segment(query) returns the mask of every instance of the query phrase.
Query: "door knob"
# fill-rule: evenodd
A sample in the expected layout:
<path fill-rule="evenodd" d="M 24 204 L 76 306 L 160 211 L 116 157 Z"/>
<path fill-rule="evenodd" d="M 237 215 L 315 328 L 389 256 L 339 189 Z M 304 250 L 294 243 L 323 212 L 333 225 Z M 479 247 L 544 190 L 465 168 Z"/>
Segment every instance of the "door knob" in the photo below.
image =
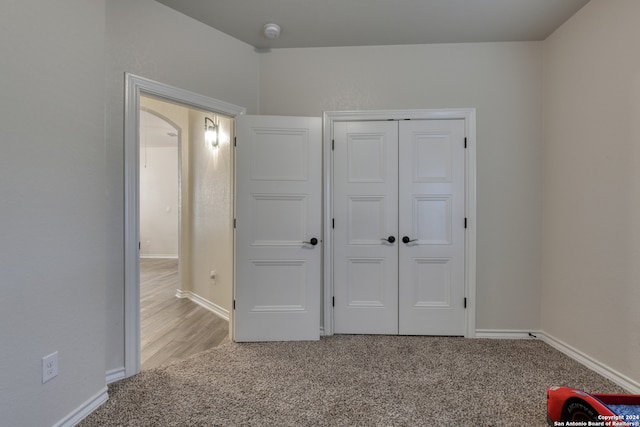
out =
<path fill-rule="evenodd" d="M 314 237 L 315 238 L 311 238 L 310 241 L 304 241 L 301 243 L 309 244 L 313 246 L 317 245 L 318 241 L 318 239 Z"/>
<path fill-rule="evenodd" d="M 394 236 L 390 236 L 387 238 L 381 238 L 381 240 L 386 241 L 389 243 L 394 243 L 396 239 L 395 238 Z"/>
<path fill-rule="evenodd" d="M 411 239 L 407 236 L 405 236 L 402 238 L 402 242 L 406 244 L 410 243 L 411 242 L 417 241 L 419 239 Z"/>

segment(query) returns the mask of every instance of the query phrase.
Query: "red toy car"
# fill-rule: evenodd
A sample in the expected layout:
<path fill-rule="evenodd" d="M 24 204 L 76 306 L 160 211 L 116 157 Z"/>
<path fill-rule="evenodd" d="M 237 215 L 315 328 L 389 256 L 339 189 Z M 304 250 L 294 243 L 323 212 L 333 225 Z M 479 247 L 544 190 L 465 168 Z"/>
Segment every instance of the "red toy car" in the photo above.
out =
<path fill-rule="evenodd" d="M 553 426 L 585 426 L 640 427 L 640 395 L 618 394 L 590 394 L 573 388 L 552 386 L 547 389 L 547 422 Z"/>

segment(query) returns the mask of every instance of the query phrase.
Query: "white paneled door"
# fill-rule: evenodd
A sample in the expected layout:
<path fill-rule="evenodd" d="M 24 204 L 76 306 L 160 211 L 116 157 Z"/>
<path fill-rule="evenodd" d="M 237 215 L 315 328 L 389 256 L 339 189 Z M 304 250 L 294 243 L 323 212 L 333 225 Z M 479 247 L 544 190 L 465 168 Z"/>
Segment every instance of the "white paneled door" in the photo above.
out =
<path fill-rule="evenodd" d="M 320 332 L 322 180 L 321 118 L 258 116 L 236 116 L 236 239 L 234 311 L 234 340 L 241 341 L 318 340 Z"/>
<path fill-rule="evenodd" d="M 336 333 L 368 333 L 418 335 L 464 335 L 465 327 L 464 279 L 465 209 L 465 120 L 411 120 L 399 121 L 338 122 L 334 124 L 334 187 L 333 192 L 334 214 L 334 327 Z"/>
<path fill-rule="evenodd" d="M 398 174 L 398 140 L 397 121 L 382 121 L 377 122 L 338 122 L 334 124 L 334 184 L 333 195 L 335 216 L 333 220 L 334 236 L 334 329 L 336 333 L 398 334 L 398 196 L 397 192 Z"/>
<path fill-rule="evenodd" d="M 465 129 L 463 120 L 414 120 L 399 122 L 399 237 L 399 333 L 406 335 L 464 335 L 465 327 L 464 276 L 465 208 Z"/>

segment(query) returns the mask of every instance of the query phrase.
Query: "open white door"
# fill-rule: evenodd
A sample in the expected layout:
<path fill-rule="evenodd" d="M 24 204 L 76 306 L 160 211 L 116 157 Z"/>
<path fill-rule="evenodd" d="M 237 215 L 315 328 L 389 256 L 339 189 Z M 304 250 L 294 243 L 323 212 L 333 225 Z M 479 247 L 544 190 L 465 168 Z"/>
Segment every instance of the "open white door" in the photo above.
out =
<path fill-rule="evenodd" d="M 235 341 L 262 341 L 317 340 L 320 334 L 320 312 L 322 236 L 321 224 L 322 206 L 322 159 L 321 118 L 262 116 L 236 116 L 236 185 L 235 276 L 233 337 Z"/>

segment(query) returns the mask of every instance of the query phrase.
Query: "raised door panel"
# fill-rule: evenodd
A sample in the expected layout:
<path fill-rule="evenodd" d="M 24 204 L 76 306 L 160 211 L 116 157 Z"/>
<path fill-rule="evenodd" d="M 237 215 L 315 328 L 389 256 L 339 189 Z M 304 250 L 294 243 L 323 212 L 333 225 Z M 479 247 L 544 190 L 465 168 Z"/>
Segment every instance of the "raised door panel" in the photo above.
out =
<path fill-rule="evenodd" d="M 276 247 L 288 246 L 296 248 L 300 248 L 300 242 L 305 240 L 309 232 L 307 223 L 308 201 L 308 195 L 292 194 L 250 194 L 250 208 L 254 218 L 250 225 L 250 245 L 255 246 L 267 246 Z"/>

